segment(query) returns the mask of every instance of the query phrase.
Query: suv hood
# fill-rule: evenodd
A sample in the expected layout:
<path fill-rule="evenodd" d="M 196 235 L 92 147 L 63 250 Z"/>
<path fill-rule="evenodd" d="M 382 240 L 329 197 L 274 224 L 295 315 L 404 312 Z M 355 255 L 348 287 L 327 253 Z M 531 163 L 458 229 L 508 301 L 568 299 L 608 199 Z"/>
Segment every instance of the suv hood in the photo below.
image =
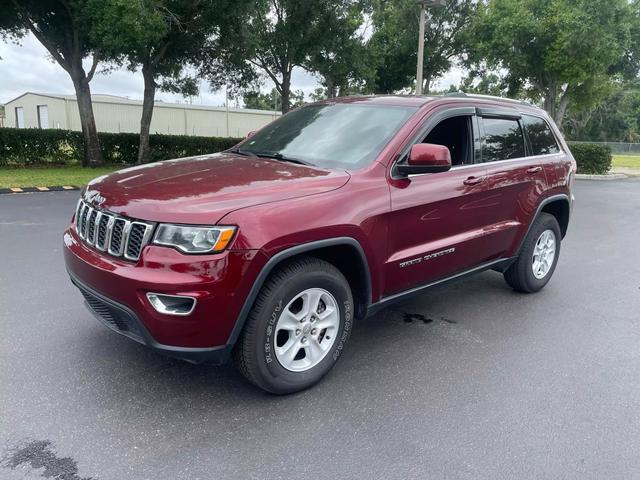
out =
<path fill-rule="evenodd" d="M 97 206 L 125 216 L 149 221 L 191 224 L 215 224 L 227 213 L 245 207 L 326 192 L 343 186 L 351 178 L 345 170 L 328 170 L 275 160 L 222 152 L 215 154 L 165 161 L 128 168 L 93 180 L 87 186 L 82 198 Z"/>

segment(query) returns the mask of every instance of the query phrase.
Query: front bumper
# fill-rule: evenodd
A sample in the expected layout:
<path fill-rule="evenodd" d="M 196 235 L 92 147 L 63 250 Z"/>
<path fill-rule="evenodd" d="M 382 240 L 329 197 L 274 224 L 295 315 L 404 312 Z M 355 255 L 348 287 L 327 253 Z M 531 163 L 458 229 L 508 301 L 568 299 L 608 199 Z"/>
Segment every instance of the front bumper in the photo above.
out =
<path fill-rule="evenodd" d="M 80 291 L 85 299 L 85 303 L 90 312 L 104 325 L 115 332 L 128 337 L 164 355 L 184 360 L 193 363 L 202 363 L 221 364 L 226 363 L 230 356 L 232 345 L 226 345 L 209 348 L 196 348 L 182 347 L 160 344 L 152 336 L 133 311 L 124 305 L 118 303 L 102 295 L 80 281 L 70 273 L 71 281 Z"/>
<path fill-rule="evenodd" d="M 72 281 L 82 293 L 91 311 L 106 326 L 162 353 L 193 362 L 221 363 L 226 360 L 233 345 L 229 341 L 242 307 L 260 267 L 259 253 L 254 250 L 228 251 L 211 255 L 185 255 L 171 248 L 151 245 L 145 246 L 139 260 L 134 263 L 99 252 L 88 246 L 78 237 L 72 225 L 63 235 L 65 263 Z M 197 299 L 196 308 L 187 316 L 178 316 L 159 313 L 151 305 L 145 294 L 149 292 L 176 295 L 187 295 Z"/>

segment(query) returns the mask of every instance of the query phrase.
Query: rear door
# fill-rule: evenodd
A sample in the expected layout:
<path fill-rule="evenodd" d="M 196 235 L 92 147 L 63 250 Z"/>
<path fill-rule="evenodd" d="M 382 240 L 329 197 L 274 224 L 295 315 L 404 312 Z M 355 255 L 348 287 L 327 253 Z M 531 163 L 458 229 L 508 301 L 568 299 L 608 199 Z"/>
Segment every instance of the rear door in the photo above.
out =
<path fill-rule="evenodd" d="M 424 142 L 443 144 L 449 148 L 452 154 L 453 166 L 450 171 L 438 173 L 411 175 L 406 179 L 394 178 L 391 169 L 391 205 L 389 245 L 389 253 L 385 267 L 385 279 L 384 296 L 394 294 L 460 272 L 487 261 L 494 255 L 491 238 L 496 233 L 491 229 L 496 217 L 494 194 L 487 189 L 487 166 L 479 162 L 480 146 L 480 136 L 474 107 L 453 108 L 449 107 L 431 114 L 422 126 L 421 131 L 400 153 L 399 162 L 404 161 L 412 144 Z M 467 147 L 463 144 L 465 136 L 456 133 L 466 129 Z"/>
<path fill-rule="evenodd" d="M 491 193 L 495 203 L 496 220 L 502 227 L 499 235 L 495 235 L 492 250 L 493 254 L 500 256 L 511 250 L 514 243 L 522 235 L 542 193 L 546 187 L 545 173 L 539 157 L 532 154 L 530 145 L 526 138 L 521 114 L 514 110 L 478 108 L 478 114 L 481 137 L 481 159 L 487 170 L 486 188 Z"/>

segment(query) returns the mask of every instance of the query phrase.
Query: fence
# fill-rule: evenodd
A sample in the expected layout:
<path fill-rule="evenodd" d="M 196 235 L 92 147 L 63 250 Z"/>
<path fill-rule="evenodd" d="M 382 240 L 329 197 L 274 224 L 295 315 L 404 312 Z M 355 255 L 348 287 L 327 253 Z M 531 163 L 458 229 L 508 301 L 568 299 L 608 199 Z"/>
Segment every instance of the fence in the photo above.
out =
<path fill-rule="evenodd" d="M 577 141 L 570 141 L 568 145 L 575 144 L 594 144 L 599 145 L 608 146 L 613 154 L 621 154 L 640 155 L 640 143 L 613 142 L 599 142 Z"/>

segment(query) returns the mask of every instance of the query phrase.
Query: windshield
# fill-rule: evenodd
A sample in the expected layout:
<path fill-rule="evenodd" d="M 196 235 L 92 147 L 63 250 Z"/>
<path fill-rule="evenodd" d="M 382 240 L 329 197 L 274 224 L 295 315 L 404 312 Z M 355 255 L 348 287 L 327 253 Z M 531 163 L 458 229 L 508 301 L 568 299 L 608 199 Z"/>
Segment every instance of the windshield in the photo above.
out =
<path fill-rule="evenodd" d="M 338 103 L 334 104 L 317 104 L 305 106 L 291 112 L 270 124 L 251 137 L 240 146 L 240 152 L 273 157 L 283 160 L 298 161 L 325 168 L 339 168 L 352 169 L 364 166 L 375 158 L 408 118 L 416 111 L 415 107 L 379 105 L 369 105 L 357 103 Z"/>

